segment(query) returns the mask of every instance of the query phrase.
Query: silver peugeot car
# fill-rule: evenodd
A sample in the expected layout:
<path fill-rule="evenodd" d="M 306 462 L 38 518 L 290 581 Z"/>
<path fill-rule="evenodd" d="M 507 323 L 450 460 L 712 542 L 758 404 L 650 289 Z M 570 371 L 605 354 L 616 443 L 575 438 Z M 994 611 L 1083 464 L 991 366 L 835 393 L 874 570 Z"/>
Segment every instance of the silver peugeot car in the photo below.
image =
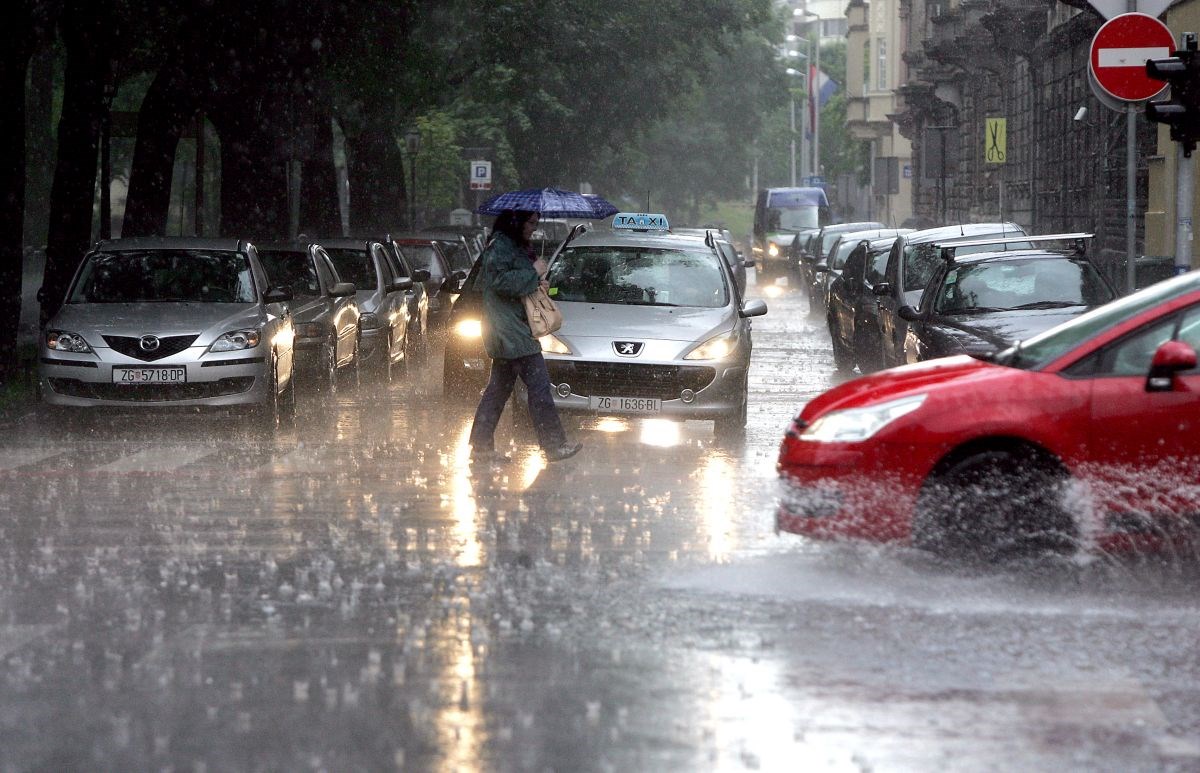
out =
<path fill-rule="evenodd" d="M 713 420 L 717 435 L 734 435 L 745 427 L 747 408 L 747 378 L 752 346 L 750 318 L 768 312 L 762 300 L 741 301 L 732 274 L 713 242 L 671 234 L 662 215 L 615 215 L 613 230 L 587 232 L 564 247 L 551 264 L 548 277 L 552 296 L 559 302 L 565 320 L 559 332 L 541 339 L 558 408 L 565 412 Z"/>
<path fill-rule="evenodd" d="M 176 406 L 249 406 L 274 423 L 294 416 L 293 359 L 293 327 L 286 303 L 293 297 L 290 288 L 270 288 L 254 247 L 246 241 L 181 237 L 120 239 L 101 242 L 82 260 L 59 311 L 47 322 L 40 341 L 40 383 L 43 400 L 51 406 L 89 407 Z"/>

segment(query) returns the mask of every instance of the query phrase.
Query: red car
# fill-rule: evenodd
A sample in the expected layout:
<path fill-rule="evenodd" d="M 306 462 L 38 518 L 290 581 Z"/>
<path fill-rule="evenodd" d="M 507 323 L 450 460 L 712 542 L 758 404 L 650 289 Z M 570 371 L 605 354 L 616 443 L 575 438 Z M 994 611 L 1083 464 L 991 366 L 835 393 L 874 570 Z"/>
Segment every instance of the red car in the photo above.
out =
<path fill-rule="evenodd" d="M 784 487 L 776 521 L 779 529 L 800 534 L 902 541 L 946 555 L 992 558 L 1030 549 L 1123 551 L 1160 548 L 1186 537 L 1200 522 L 1200 378 L 1196 353 L 1200 345 L 1200 272 L 1190 272 L 1106 304 L 984 360 L 962 355 L 894 368 L 841 384 L 808 403 L 787 429 L 776 465 Z"/>

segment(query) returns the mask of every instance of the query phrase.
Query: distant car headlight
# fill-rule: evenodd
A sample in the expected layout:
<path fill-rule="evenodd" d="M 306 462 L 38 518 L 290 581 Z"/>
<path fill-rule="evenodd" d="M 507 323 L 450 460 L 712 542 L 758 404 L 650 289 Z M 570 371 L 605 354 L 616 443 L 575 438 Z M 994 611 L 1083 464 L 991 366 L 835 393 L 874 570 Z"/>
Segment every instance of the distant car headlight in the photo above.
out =
<path fill-rule="evenodd" d="M 382 326 L 380 319 L 375 313 L 366 312 L 361 314 L 359 320 L 360 328 L 364 330 L 373 330 L 381 328 Z"/>
<path fill-rule="evenodd" d="M 209 347 L 210 352 L 215 353 L 235 351 L 255 348 L 260 343 L 260 334 L 258 330 L 238 330 L 224 333 L 215 340 Z"/>
<path fill-rule="evenodd" d="M 716 360 L 724 358 L 734 351 L 737 345 L 737 336 L 731 332 L 727 332 L 711 338 L 687 354 L 683 359 L 688 360 Z"/>
<path fill-rule="evenodd" d="M 302 338 L 318 338 L 326 335 L 327 329 L 322 323 L 310 322 L 312 323 L 300 323 L 295 325 L 295 336 Z"/>
<path fill-rule="evenodd" d="M 454 331 L 456 336 L 469 339 L 480 338 L 482 335 L 482 327 L 481 320 L 477 319 L 462 319 L 455 324 Z"/>
<path fill-rule="evenodd" d="M 769 242 L 768 249 L 768 253 L 771 257 L 775 257 L 779 255 L 780 251 L 779 247 L 774 241 Z"/>
<path fill-rule="evenodd" d="M 866 407 L 834 411 L 818 419 L 800 433 L 799 440 L 818 442 L 855 442 L 870 438 L 889 423 L 918 409 L 923 403 L 927 395 L 919 394 Z"/>
<path fill-rule="evenodd" d="M 571 354 L 570 348 L 559 339 L 551 333 L 539 339 L 543 352 L 559 354 Z"/>
<path fill-rule="evenodd" d="M 64 331 L 52 330 L 46 332 L 46 342 L 48 349 L 76 353 L 93 353 L 92 349 L 82 336 L 76 333 Z"/>

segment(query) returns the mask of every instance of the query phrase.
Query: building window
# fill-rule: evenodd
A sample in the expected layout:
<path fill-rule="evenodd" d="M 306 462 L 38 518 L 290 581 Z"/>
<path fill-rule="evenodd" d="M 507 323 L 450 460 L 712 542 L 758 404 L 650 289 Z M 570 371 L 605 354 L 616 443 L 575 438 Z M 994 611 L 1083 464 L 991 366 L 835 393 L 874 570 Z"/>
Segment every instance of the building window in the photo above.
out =
<path fill-rule="evenodd" d="M 882 37 L 878 37 L 876 43 L 876 88 L 879 90 L 887 90 L 888 86 L 887 77 L 887 56 L 886 39 Z"/>
<path fill-rule="evenodd" d="M 845 37 L 848 31 L 848 18 L 825 19 L 821 20 L 821 36 L 826 38 L 837 37 Z"/>

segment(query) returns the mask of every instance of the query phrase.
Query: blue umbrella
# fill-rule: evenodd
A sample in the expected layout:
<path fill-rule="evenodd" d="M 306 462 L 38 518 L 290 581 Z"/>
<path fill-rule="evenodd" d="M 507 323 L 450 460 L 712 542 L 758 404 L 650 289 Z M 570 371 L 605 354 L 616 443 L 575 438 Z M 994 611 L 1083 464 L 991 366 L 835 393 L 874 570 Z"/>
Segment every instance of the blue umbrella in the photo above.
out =
<path fill-rule="evenodd" d="M 617 208 L 606 200 L 598 196 L 551 188 L 542 188 L 507 192 L 491 197 L 476 210 L 478 214 L 497 215 L 506 210 L 519 210 L 536 212 L 545 217 L 604 219 L 618 212 Z"/>

